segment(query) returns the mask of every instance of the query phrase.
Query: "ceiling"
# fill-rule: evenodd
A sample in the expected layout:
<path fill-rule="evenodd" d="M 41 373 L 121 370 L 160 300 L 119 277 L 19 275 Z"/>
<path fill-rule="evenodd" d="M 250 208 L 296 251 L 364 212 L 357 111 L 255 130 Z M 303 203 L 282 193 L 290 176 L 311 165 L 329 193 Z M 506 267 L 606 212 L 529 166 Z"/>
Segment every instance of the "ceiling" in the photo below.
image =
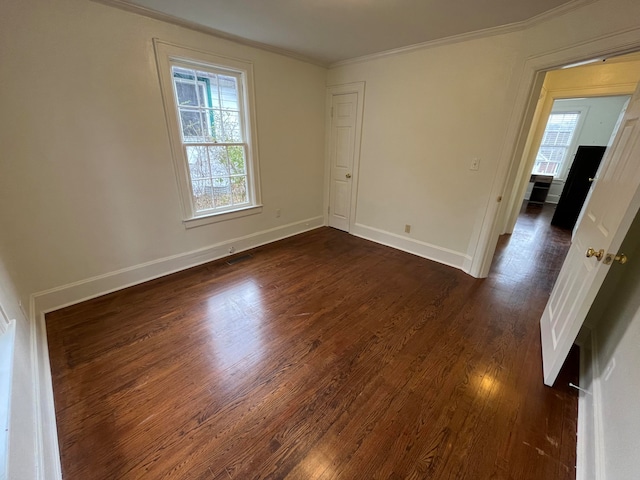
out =
<path fill-rule="evenodd" d="M 566 4 L 584 3 L 584 0 L 180 0 L 118 0 L 113 3 L 136 5 L 227 34 L 287 51 L 325 65 L 353 58 L 477 31 L 526 21 L 547 11 Z"/>

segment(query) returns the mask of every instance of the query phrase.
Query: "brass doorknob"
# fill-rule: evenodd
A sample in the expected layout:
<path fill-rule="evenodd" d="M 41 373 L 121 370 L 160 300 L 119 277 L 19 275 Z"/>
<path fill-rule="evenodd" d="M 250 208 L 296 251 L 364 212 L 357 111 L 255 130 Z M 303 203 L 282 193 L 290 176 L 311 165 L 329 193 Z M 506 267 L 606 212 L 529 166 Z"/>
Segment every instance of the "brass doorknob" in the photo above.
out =
<path fill-rule="evenodd" d="M 627 256 L 625 254 L 621 253 L 622 254 L 616 255 L 613 260 L 621 264 L 625 264 L 628 260 Z"/>
<path fill-rule="evenodd" d="M 588 248 L 586 253 L 586 257 L 595 257 L 598 261 L 602 260 L 602 259 L 604 255 L 604 249 L 600 249 L 599 252 L 592 248 Z"/>
<path fill-rule="evenodd" d="M 624 253 L 616 254 L 608 253 L 605 257 L 603 264 L 609 265 L 613 263 L 614 261 L 623 264 L 627 263 L 628 259 L 628 258 Z"/>
<path fill-rule="evenodd" d="M 351 177 L 351 174 L 349 173 L 348 173 L 344 176 L 348 179 L 352 178 Z"/>

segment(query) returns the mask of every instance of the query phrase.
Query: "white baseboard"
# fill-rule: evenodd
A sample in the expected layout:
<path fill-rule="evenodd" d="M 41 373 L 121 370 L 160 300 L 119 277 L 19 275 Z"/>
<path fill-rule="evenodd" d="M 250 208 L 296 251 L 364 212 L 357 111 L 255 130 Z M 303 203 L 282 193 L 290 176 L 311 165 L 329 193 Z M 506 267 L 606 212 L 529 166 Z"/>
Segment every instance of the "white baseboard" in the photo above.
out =
<path fill-rule="evenodd" d="M 30 296 L 30 319 L 32 327 L 32 343 L 31 347 L 34 382 L 34 392 L 36 403 L 36 427 L 37 437 L 35 446 L 37 463 L 37 480 L 62 480 L 51 372 L 49 360 L 45 320 L 45 313 L 189 268 L 228 256 L 229 248 L 233 246 L 236 253 L 247 250 L 317 228 L 324 225 L 324 217 L 319 216 L 222 242 L 197 250 L 159 259 L 36 293 Z"/>
<path fill-rule="evenodd" d="M 471 266 L 472 258 L 466 254 L 427 243 L 361 224 L 356 223 L 353 226 L 350 233 L 356 236 L 400 250 L 456 268 L 468 273 Z"/>
<path fill-rule="evenodd" d="M 8 471 L 9 467 L 9 427 L 11 419 L 12 382 L 14 367 L 14 352 L 16 324 L 16 319 L 6 322 L 6 326 L 0 329 L 0 480 L 7 480 L 9 475 Z M 5 323 L 0 317 L 0 323 Z"/>
<path fill-rule="evenodd" d="M 229 255 L 229 248 L 234 247 L 235 253 L 247 250 L 317 228 L 324 224 L 323 216 L 319 216 L 218 243 L 193 251 L 170 256 L 118 270 L 33 294 L 33 308 L 32 315 L 49 312 L 157 278 L 225 257 Z"/>
<path fill-rule="evenodd" d="M 576 473 L 576 480 L 606 480 L 606 472 L 604 466 L 604 440 L 601 392 L 600 367 L 598 359 L 598 349 L 596 332 L 591 331 L 589 336 L 584 336 L 580 345 L 581 349 L 580 360 L 580 386 L 589 391 L 590 395 L 580 391 L 578 403 L 578 427 Z"/>
<path fill-rule="evenodd" d="M 594 459 L 595 451 L 592 432 L 593 432 L 594 422 L 592 397 L 585 393 L 579 391 L 578 404 L 576 472 L 576 480 L 593 480 L 595 475 Z M 582 337 L 579 342 L 580 350 L 579 387 L 589 390 L 592 388 L 593 374 L 592 364 L 591 337 L 583 333 L 587 330 L 581 330 Z"/>
<path fill-rule="evenodd" d="M 40 312 L 36 317 L 32 318 L 31 339 L 32 370 L 34 378 L 34 393 L 36 420 L 36 443 L 35 448 L 37 480 L 62 480 L 62 476 L 53 391 L 44 313 Z"/>
<path fill-rule="evenodd" d="M 593 381 L 592 383 L 593 405 L 594 429 L 593 428 L 595 450 L 594 454 L 595 464 L 595 480 L 606 480 L 604 430 L 604 423 L 602 399 L 602 393 L 601 366 L 599 362 L 599 348 L 598 339 L 595 329 L 591 336 Z"/>

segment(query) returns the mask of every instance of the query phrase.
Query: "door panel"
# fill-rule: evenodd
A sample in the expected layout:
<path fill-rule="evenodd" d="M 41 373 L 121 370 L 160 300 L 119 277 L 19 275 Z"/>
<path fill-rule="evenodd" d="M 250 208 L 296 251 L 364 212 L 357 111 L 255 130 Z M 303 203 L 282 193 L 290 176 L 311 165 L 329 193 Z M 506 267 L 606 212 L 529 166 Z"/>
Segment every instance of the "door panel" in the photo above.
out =
<path fill-rule="evenodd" d="M 586 258 L 585 253 L 589 247 L 606 253 L 616 253 L 640 205 L 640 162 L 633 161 L 640 156 L 640 92 L 640 88 L 634 95 L 616 131 L 613 142 L 605 154 L 595 181 L 585 203 L 584 214 L 579 218 L 569 251 L 540 321 L 545 385 L 552 385 L 580 329 L 610 266 L 594 257 Z"/>
<path fill-rule="evenodd" d="M 333 207 L 332 215 L 348 222 L 348 203 L 349 191 L 350 191 L 348 183 L 345 181 L 339 180 L 334 181 L 334 195 L 332 199 L 332 203 Z"/>
<path fill-rule="evenodd" d="M 340 168 L 350 168 L 350 161 L 353 157 L 353 129 L 349 126 L 338 126 L 336 129 L 336 166 Z"/>
<path fill-rule="evenodd" d="M 350 223 L 351 197 L 356 133 L 356 117 L 358 97 L 358 93 L 332 95 L 332 109 L 330 147 L 330 186 L 329 225 L 345 231 L 349 231 Z"/>

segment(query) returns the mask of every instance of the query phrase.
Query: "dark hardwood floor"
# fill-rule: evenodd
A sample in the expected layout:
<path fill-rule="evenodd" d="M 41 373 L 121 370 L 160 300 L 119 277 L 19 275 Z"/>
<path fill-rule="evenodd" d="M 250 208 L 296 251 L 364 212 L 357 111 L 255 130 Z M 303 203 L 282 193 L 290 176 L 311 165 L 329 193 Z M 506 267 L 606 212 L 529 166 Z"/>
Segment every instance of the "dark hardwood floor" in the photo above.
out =
<path fill-rule="evenodd" d="M 543 386 L 538 321 L 568 246 L 568 233 L 549 226 L 549 213 L 524 209 L 515 234 L 502 239 L 490 278 L 477 280 L 456 270 L 325 227 L 254 250 L 251 258 L 231 265 L 218 261 L 51 313 L 46 316 L 64 480 L 134 479 L 518 479 L 575 479 L 577 396 L 565 384 L 577 380 L 577 357 L 574 351 L 554 389 Z"/>

